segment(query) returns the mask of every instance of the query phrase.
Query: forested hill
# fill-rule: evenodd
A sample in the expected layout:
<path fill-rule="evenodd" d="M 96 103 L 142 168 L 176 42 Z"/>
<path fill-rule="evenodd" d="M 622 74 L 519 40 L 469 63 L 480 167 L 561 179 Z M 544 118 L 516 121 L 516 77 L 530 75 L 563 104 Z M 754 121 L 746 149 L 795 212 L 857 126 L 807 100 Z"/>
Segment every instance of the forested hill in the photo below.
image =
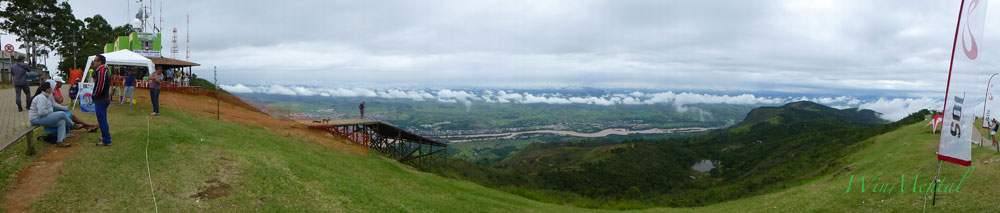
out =
<path fill-rule="evenodd" d="M 797 102 L 778 107 L 758 108 L 747 114 L 748 121 L 731 128 L 686 138 L 654 141 L 639 140 L 613 144 L 591 141 L 572 143 L 547 143 L 530 146 L 495 166 L 511 170 L 513 174 L 531 174 L 526 177 L 503 179 L 503 175 L 489 176 L 488 180 L 478 182 L 496 186 L 517 186 L 531 189 L 569 192 L 604 202 L 642 203 L 649 206 L 697 206 L 766 193 L 800 184 L 805 180 L 838 171 L 844 167 L 843 157 L 870 144 L 869 138 L 921 120 L 928 111 L 917 112 L 897 122 L 887 123 L 874 111 L 851 109 L 839 110 L 810 102 Z M 705 160 L 715 161 L 715 168 L 703 173 L 692 170 L 692 165 Z M 517 180 L 508 183 L 503 180 Z"/>
<path fill-rule="evenodd" d="M 880 124 L 888 122 L 878 117 L 879 113 L 871 110 L 852 108 L 840 110 L 812 102 L 805 101 L 791 103 L 778 107 L 762 107 L 754 109 L 747 114 L 743 121 L 736 125 L 735 127 L 750 125 L 766 121 L 771 122 L 784 122 L 789 123 L 801 120 L 810 120 L 828 118 L 839 118 L 851 123 L 870 124 Z"/>

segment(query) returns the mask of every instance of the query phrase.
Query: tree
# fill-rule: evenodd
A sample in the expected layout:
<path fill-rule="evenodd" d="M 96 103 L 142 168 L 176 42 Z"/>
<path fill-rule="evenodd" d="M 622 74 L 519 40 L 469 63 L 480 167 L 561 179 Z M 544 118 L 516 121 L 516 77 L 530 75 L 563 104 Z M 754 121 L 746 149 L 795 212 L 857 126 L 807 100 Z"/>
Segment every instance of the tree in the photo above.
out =
<path fill-rule="evenodd" d="M 74 20 L 74 23 L 70 24 L 68 29 L 75 29 L 76 32 L 64 38 L 64 49 L 59 52 L 63 59 L 59 65 L 59 70 L 67 70 L 71 68 L 84 68 L 87 57 L 94 55 L 103 53 L 105 44 L 113 42 L 117 35 L 127 35 L 132 30 L 122 30 L 118 28 L 131 28 L 130 25 L 126 25 L 114 28 L 113 29 L 101 15 L 94 15 L 96 16 L 86 18 L 83 20 Z"/>
<path fill-rule="evenodd" d="M 58 17 L 55 13 L 66 12 L 57 5 L 55 0 L 2 0 L 0 3 L 5 7 L 0 12 L 0 18 L 4 19 L 0 24 L 0 29 L 4 30 L 14 35 L 18 36 L 17 40 L 23 43 L 22 47 L 28 56 L 31 65 L 37 64 L 38 51 L 41 50 L 51 49 L 54 44 L 55 37 L 54 26 L 58 21 L 54 20 Z M 60 15 L 59 18 L 65 18 L 65 15 Z"/>
<path fill-rule="evenodd" d="M 21 47 L 29 57 L 30 64 L 36 65 L 38 56 L 47 57 L 49 53 L 55 53 L 61 55 L 61 60 L 58 66 L 58 70 L 68 70 L 72 68 L 82 68 L 88 56 L 104 53 L 104 45 L 114 41 L 117 36 L 127 35 L 133 32 L 133 28 L 129 24 L 113 27 L 99 14 L 82 20 L 77 19 L 72 13 L 72 8 L 68 2 L 59 3 L 55 0 L 0 0 L 0 5 L 4 7 L 0 12 L 0 30 L 4 30 L 18 36 L 17 40 L 23 43 Z"/>

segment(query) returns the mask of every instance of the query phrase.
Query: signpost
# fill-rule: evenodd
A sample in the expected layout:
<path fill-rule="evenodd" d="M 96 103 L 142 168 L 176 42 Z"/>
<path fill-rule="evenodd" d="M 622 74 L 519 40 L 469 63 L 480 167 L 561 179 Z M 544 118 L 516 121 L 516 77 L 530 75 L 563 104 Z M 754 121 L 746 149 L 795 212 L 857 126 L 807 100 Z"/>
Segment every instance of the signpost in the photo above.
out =
<path fill-rule="evenodd" d="M 10 53 L 13 53 L 14 49 L 14 46 L 11 44 L 7 44 L 3 46 L 6 52 L 7 52 L 9 57 L 8 56 L 9 63 L 8 70 L 9 72 L 12 71 L 13 65 L 13 55 Z M 13 79 L 10 80 L 13 81 Z"/>

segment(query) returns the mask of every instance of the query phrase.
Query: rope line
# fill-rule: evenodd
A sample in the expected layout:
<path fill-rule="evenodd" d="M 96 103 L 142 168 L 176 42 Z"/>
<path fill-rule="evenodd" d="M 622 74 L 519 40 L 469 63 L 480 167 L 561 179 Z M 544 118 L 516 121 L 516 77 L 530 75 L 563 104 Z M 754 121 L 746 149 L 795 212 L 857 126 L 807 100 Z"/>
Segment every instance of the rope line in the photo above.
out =
<path fill-rule="evenodd" d="M 145 158 L 146 162 L 147 176 L 149 180 L 150 188 L 152 196 L 152 199 L 154 203 L 154 208 L 155 212 L 158 212 L 158 206 L 156 201 L 155 192 L 153 186 L 148 158 L 148 149 L 150 130 L 150 116 L 146 116 L 147 120 L 147 134 L 145 148 Z"/>

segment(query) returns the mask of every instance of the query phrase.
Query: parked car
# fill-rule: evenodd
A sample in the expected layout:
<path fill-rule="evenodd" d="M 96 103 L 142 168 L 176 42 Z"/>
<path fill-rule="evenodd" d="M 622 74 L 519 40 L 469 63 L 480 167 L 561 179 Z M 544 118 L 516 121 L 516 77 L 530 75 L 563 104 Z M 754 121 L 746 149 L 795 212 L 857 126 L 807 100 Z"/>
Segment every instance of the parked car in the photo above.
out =
<path fill-rule="evenodd" d="M 30 86 L 31 85 L 39 85 L 41 82 L 41 77 L 38 73 L 37 71 L 26 72 L 26 78 Z"/>

